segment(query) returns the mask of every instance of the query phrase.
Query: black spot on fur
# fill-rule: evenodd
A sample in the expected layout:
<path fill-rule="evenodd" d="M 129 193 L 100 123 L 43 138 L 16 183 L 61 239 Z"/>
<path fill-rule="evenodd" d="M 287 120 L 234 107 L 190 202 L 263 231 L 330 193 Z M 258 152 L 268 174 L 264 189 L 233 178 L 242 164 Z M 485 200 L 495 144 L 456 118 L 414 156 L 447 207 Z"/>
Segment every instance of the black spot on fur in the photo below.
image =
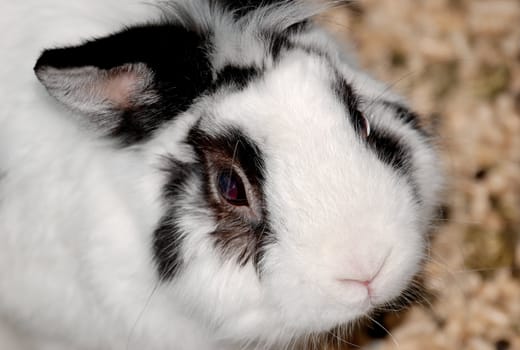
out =
<path fill-rule="evenodd" d="M 168 200 L 172 200 L 181 193 L 184 185 L 189 177 L 195 173 L 200 172 L 199 165 L 195 163 L 186 164 L 170 156 L 167 156 L 163 158 L 164 160 L 164 164 L 161 170 L 168 174 L 168 179 L 163 189 L 164 197 Z"/>
<path fill-rule="evenodd" d="M 280 4 L 285 1 L 279 0 L 219 0 L 217 1 L 229 10 L 233 11 L 236 17 L 242 17 L 246 15 L 250 12 L 261 7 L 272 5 Z"/>
<path fill-rule="evenodd" d="M 179 25 L 167 24 L 165 25 L 148 25 L 132 27 L 115 34 L 102 38 L 90 41 L 78 46 L 53 49 L 44 51 L 35 65 L 36 71 L 50 67 L 58 69 L 65 68 L 78 68 L 92 66 L 103 70 L 107 70 L 131 63 L 143 63 L 152 71 L 154 84 L 153 91 L 158 97 L 157 102 L 136 104 L 119 115 L 119 122 L 110 134 L 120 139 L 127 145 L 147 139 L 159 126 L 187 109 L 195 98 L 201 94 L 211 83 L 212 78 L 210 62 L 206 54 L 208 39 L 205 35 L 188 30 Z"/>
<path fill-rule="evenodd" d="M 260 274 L 261 268 L 261 262 L 267 246 L 274 241 L 269 224 L 268 213 L 264 203 L 263 187 L 265 180 L 264 160 L 261 152 L 255 143 L 238 129 L 233 128 L 217 136 L 208 135 L 196 127 L 191 131 L 187 142 L 195 149 L 199 159 L 205 163 L 205 174 L 204 183 L 206 201 L 214 213 L 217 223 L 216 229 L 211 234 L 215 241 L 215 245 L 219 248 L 224 256 L 234 258 L 242 266 L 251 261 Z M 245 174 L 259 202 L 261 212 L 260 219 L 253 222 L 239 214 L 228 206 L 221 203 L 215 195 L 215 191 L 212 187 L 212 181 L 211 176 L 215 176 L 215 162 L 226 168 L 232 163 L 240 167 Z"/>
<path fill-rule="evenodd" d="M 174 159 L 173 157 L 165 157 L 162 170 L 168 174 L 168 179 L 163 189 L 163 196 L 168 207 L 153 235 L 153 252 L 159 275 L 159 278 L 163 281 L 171 280 L 181 268 L 183 263 L 181 253 L 182 237 L 182 233 L 176 221 L 180 215 L 176 205 L 176 200 L 183 192 L 183 188 L 189 178 L 197 173 L 198 167 L 197 163 L 190 164 L 186 164 Z"/>
<path fill-rule="evenodd" d="M 166 78 L 165 81 L 189 80 L 188 77 L 201 75 L 208 76 L 207 72 L 195 71 L 201 68 L 208 68 L 208 62 L 207 57 L 201 55 L 200 50 L 205 48 L 207 38 L 197 33 L 187 30 L 179 25 L 144 25 L 132 27 L 115 34 L 89 41 L 79 46 L 52 49 L 44 51 L 35 65 L 35 69 L 45 66 L 57 68 L 70 68 L 92 66 L 104 69 L 109 69 L 128 63 L 144 63 L 153 69 L 155 73 Z"/>
<path fill-rule="evenodd" d="M 387 101 L 383 101 L 382 103 L 385 107 L 393 110 L 397 118 L 417 131 L 425 136 L 429 136 L 427 132 L 421 127 L 420 120 L 419 116 L 417 114 L 410 110 L 405 106 L 397 102 Z"/>
<path fill-rule="evenodd" d="M 301 21 L 293 24 L 286 29 L 285 32 L 285 33 L 289 34 L 300 33 L 310 28 L 312 23 L 310 19 L 306 19 L 306 20 Z"/>
<path fill-rule="evenodd" d="M 154 257 L 157 267 L 160 280 L 164 281 L 171 280 L 178 272 L 183 264 L 180 249 L 182 237 L 180 230 L 175 221 L 176 215 L 174 210 L 170 210 L 161 220 L 153 235 L 153 247 Z"/>
<path fill-rule="evenodd" d="M 362 136 L 364 128 L 364 117 L 360 111 L 359 102 L 359 97 L 355 93 L 351 85 L 346 82 L 344 78 L 337 78 L 334 89 L 338 97 L 342 100 L 348 111 L 349 116 L 349 120 L 354 129 L 358 135 Z"/>
<path fill-rule="evenodd" d="M 267 31 L 262 34 L 262 37 L 265 43 L 267 43 L 267 47 L 271 55 L 275 61 L 279 59 L 281 53 L 295 48 L 295 47 L 299 46 L 305 50 L 308 49 L 296 44 L 291 41 L 291 36 L 305 31 L 311 27 L 311 20 L 305 20 L 293 24 L 287 28 L 282 32 Z"/>
<path fill-rule="evenodd" d="M 223 85 L 229 86 L 233 86 L 237 88 L 242 89 L 246 87 L 249 82 L 260 76 L 261 71 L 257 68 L 251 66 L 247 67 L 241 67 L 232 65 L 228 65 L 223 68 L 217 73 L 217 78 L 213 84 L 215 89 Z"/>
<path fill-rule="evenodd" d="M 251 12 L 263 7 L 270 6 L 283 5 L 289 2 L 285 0 L 217 0 L 217 2 L 223 5 L 227 9 L 233 11 L 235 18 L 243 17 L 247 15 Z M 302 31 L 306 29 L 310 23 L 310 20 L 306 19 L 289 26 L 284 32 L 284 33 L 288 34 Z"/>
<path fill-rule="evenodd" d="M 419 187 L 413 177 L 412 157 L 412 153 L 408 146 L 401 141 L 399 137 L 390 131 L 377 128 L 371 126 L 368 137 L 363 131 L 365 128 L 365 122 L 364 117 L 360 109 L 361 102 L 351 85 L 338 76 L 333 87 L 338 97 L 342 100 L 348 111 L 349 115 L 349 120 L 356 132 L 360 137 L 376 154 L 381 161 L 390 166 L 397 172 L 407 178 L 411 188 L 413 196 L 417 202 L 421 202 Z"/>
<path fill-rule="evenodd" d="M 409 147 L 400 141 L 399 137 L 388 131 L 375 128 L 372 128 L 370 134 L 366 139 L 369 146 L 377 155 L 379 159 L 393 168 L 397 172 L 407 178 L 416 201 L 421 202 L 419 187 L 413 177 L 412 157 L 412 153 Z"/>
<path fill-rule="evenodd" d="M 257 272 L 261 276 L 262 274 L 262 262 L 266 253 L 267 247 L 275 243 L 276 241 L 275 237 L 271 230 L 271 227 L 267 218 L 269 217 L 267 210 L 264 207 L 263 212 L 264 220 L 262 225 L 257 226 L 254 233 L 255 237 L 255 245 L 252 260 Z"/>
<path fill-rule="evenodd" d="M 383 131 L 378 129 L 372 128 L 371 132 L 367 139 L 368 144 L 377 154 L 380 160 L 394 168 L 397 171 L 405 174 L 408 172 L 411 158 L 411 153 L 407 147 L 401 143 L 397 136 L 394 135 L 387 131 Z"/>
<path fill-rule="evenodd" d="M 127 146 L 148 140 L 152 136 L 153 132 L 157 129 L 164 123 L 173 119 L 175 115 L 183 111 L 182 110 L 183 106 L 180 108 L 165 106 L 159 103 L 148 106 L 143 106 L 129 111 L 125 111 L 121 114 L 119 122 L 115 128 L 110 132 L 109 136 L 118 139 L 122 146 Z"/>
<path fill-rule="evenodd" d="M 286 34 L 278 33 L 270 33 L 265 35 L 265 39 L 268 44 L 268 47 L 272 56 L 274 60 L 278 59 L 282 51 L 291 49 L 293 46 Z"/>

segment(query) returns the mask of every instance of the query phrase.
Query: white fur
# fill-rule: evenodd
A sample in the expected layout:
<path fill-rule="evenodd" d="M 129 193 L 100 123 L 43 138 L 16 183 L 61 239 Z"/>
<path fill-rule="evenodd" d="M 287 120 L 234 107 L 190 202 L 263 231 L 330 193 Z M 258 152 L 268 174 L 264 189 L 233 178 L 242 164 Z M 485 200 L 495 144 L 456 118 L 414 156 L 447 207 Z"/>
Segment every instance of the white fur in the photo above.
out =
<path fill-rule="evenodd" d="M 167 10 L 195 13 L 200 26 L 217 26 L 217 48 L 213 55 L 215 69 L 230 61 L 269 67 L 262 79 L 242 91 L 221 93 L 199 100 L 196 105 L 157 132 L 154 138 L 141 146 L 118 149 L 81 128 L 69 112 L 50 98 L 35 77 L 31 68 L 42 49 L 107 34 L 129 24 L 145 21 L 156 16 L 157 9 L 132 0 L 47 1 L 1 2 L 0 29 L 5 34 L 0 42 L 0 239 L 0 349 L 233 349 L 243 345 L 277 348 L 302 335 L 327 330 L 338 324 L 349 322 L 370 311 L 372 304 L 385 303 L 399 294 L 419 268 L 425 242 L 424 234 L 436 203 L 440 181 L 434 151 L 420 134 L 393 118 L 389 111 L 373 104 L 366 114 L 372 126 L 384 126 L 399 135 L 413 150 L 414 175 L 423 203 L 417 205 L 406 179 L 379 160 L 375 154 L 360 143 L 348 121 L 344 107 L 331 90 L 332 63 L 363 96 L 400 102 L 380 83 L 348 64 L 338 44 L 318 29 L 293 41 L 320 46 L 327 53 L 331 62 L 300 49 L 283 54 L 277 65 L 267 59 L 262 41 L 253 39 L 261 26 L 287 26 L 317 11 L 310 6 L 301 11 L 288 8 L 277 15 L 270 12 L 238 34 L 229 15 L 213 12 L 196 2 L 186 2 Z M 223 259 L 208 236 L 216 224 L 210 213 L 199 207 L 200 183 L 189 183 L 187 195 L 174 204 L 184 210 L 179 222 L 185 232 L 183 254 L 186 264 L 171 283 L 159 283 L 150 247 L 152 233 L 163 212 L 161 192 L 164 180 L 159 156 L 169 154 L 186 162 L 193 161 L 193 152 L 181 143 L 187 132 L 199 119 L 203 130 L 217 134 L 228 126 L 237 126 L 258 144 L 265 158 L 267 177 L 265 187 L 266 204 L 277 242 L 268 249 L 264 259 L 264 273 L 260 280 L 251 263 L 241 268 L 233 261 Z M 375 275 L 372 300 L 361 285 L 337 282 L 337 278 L 365 280 Z"/>

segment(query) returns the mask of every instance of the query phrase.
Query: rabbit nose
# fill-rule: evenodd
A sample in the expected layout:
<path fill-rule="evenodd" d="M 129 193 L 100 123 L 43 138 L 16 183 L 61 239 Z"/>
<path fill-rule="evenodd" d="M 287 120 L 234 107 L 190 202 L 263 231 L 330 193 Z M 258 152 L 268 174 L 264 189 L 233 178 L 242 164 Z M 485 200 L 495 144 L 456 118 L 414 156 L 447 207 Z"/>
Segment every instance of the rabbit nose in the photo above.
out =
<path fill-rule="evenodd" d="M 346 278 L 337 278 L 336 280 L 343 284 L 347 286 L 352 285 L 356 285 L 361 286 L 367 289 L 368 295 L 371 298 L 373 294 L 372 286 L 371 284 L 374 278 L 372 278 L 363 280 Z"/>
<path fill-rule="evenodd" d="M 364 286 L 368 291 L 371 296 L 373 281 L 377 278 L 384 266 L 391 252 L 391 248 L 383 257 L 380 261 L 380 263 L 372 267 L 372 269 L 368 269 L 362 266 L 357 266 L 356 272 L 353 272 L 337 277 L 336 280 L 343 284 L 357 285 Z"/>

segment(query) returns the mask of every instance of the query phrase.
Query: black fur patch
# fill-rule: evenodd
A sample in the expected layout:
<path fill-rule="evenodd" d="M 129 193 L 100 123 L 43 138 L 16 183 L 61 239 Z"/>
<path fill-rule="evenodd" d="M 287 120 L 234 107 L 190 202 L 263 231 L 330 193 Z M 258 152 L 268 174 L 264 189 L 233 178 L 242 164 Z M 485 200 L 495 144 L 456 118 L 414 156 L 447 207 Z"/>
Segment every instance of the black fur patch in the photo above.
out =
<path fill-rule="evenodd" d="M 263 157 L 259 149 L 252 140 L 237 129 L 233 128 L 217 136 L 208 135 L 196 127 L 191 132 L 187 142 L 194 147 L 199 159 L 205 164 L 205 198 L 215 216 L 217 227 L 211 234 L 215 240 L 215 244 L 222 252 L 223 256 L 235 258 L 242 267 L 251 261 L 259 272 L 261 272 L 261 262 L 266 246 L 274 241 L 268 219 L 268 213 L 264 203 L 263 187 L 265 180 L 265 173 Z M 261 212 L 260 219 L 253 222 L 239 214 L 215 196 L 215 191 L 212 187 L 212 176 L 215 176 L 215 167 L 229 167 L 231 162 L 240 167 L 245 174 L 259 203 Z"/>
<path fill-rule="evenodd" d="M 300 33 L 305 31 L 311 27 L 311 20 L 303 20 L 292 25 L 287 28 L 282 32 L 266 31 L 262 33 L 262 37 L 265 43 L 267 43 L 267 47 L 271 55 L 275 61 L 279 59 L 281 53 L 295 48 L 297 45 L 290 40 L 291 36 L 295 34 Z M 301 47 L 305 50 L 308 49 Z"/>
<path fill-rule="evenodd" d="M 44 51 L 35 65 L 35 69 L 45 66 L 57 68 L 70 68 L 92 66 L 104 69 L 109 69 L 128 63 L 145 63 L 158 75 L 165 78 L 160 80 L 173 82 L 186 81 L 193 76 L 209 76 L 207 69 L 209 68 L 207 56 L 201 55 L 201 51 L 207 44 L 207 38 L 197 33 L 190 31 L 179 25 L 152 25 L 135 26 L 103 38 L 92 40 L 78 46 L 53 49 Z M 194 84 L 190 83 L 189 87 L 192 88 Z"/>
<path fill-rule="evenodd" d="M 417 201 L 421 201 L 418 188 L 412 176 L 412 153 L 408 146 L 401 142 L 398 136 L 388 131 L 377 128 L 372 126 L 368 137 L 364 137 L 362 131 L 364 128 L 364 118 L 360 109 L 360 99 L 355 93 L 352 87 L 343 79 L 338 79 L 334 87 L 337 94 L 343 101 L 349 113 L 349 119 L 355 130 L 376 154 L 381 161 L 387 164 L 400 174 L 407 177 L 412 189 L 413 194 Z"/>
<path fill-rule="evenodd" d="M 270 51 L 270 53 L 274 60 L 278 60 L 281 52 L 285 50 L 290 50 L 293 46 L 289 39 L 287 35 L 283 33 L 266 33 L 264 36 L 267 43 L 268 43 L 268 47 Z"/>
<path fill-rule="evenodd" d="M 175 159 L 171 156 L 164 156 L 164 165 L 161 170 L 168 174 L 168 180 L 164 186 L 163 190 L 164 192 L 164 198 L 170 201 L 174 200 L 182 191 L 183 187 L 185 183 L 188 178 L 196 173 L 200 173 L 199 165 L 197 163 L 193 163 L 187 164 Z"/>
<path fill-rule="evenodd" d="M 388 131 L 372 128 L 370 134 L 366 139 L 370 147 L 377 155 L 379 159 L 393 168 L 398 173 L 406 177 L 411 187 L 412 193 L 418 203 L 422 201 L 418 185 L 413 178 L 412 153 L 408 146 L 402 143 L 397 136 Z"/>
<path fill-rule="evenodd" d="M 260 76 L 261 71 L 259 69 L 252 66 L 245 67 L 241 67 L 232 65 L 228 65 L 217 72 L 217 77 L 213 85 L 215 89 L 223 85 L 228 86 L 233 86 L 237 88 L 241 89 L 245 88 L 248 84 L 256 78 Z"/>
<path fill-rule="evenodd" d="M 399 138 L 387 131 L 383 131 L 378 129 L 372 128 L 371 132 L 367 139 L 369 145 L 376 153 L 379 159 L 393 168 L 400 173 L 407 174 L 410 167 L 411 154 L 407 146 L 401 143 Z"/>
<path fill-rule="evenodd" d="M 417 131 L 425 136 L 429 136 L 429 134 L 423 129 L 421 125 L 419 116 L 417 114 L 410 110 L 405 106 L 397 102 L 387 101 L 383 101 L 382 103 L 385 107 L 393 110 L 397 118 Z"/>
<path fill-rule="evenodd" d="M 299 33 L 304 31 L 310 28 L 312 23 L 310 19 L 306 19 L 306 20 L 301 21 L 293 24 L 286 29 L 285 33 L 291 34 L 295 33 Z"/>
<path fill-rule="evenodd" d="M 159 128 L 162 124 L 173 119 L 178 113 L 182 112 L 182 109 L 176 107 L 169 109 L 159 103 L 149 106 L 145 106 L 128 111 L 123 112 L 118 125 L 112 130 L 108 136 L 115 138 L 120 142 L 122 146 L 128 146 L 148 140 L 152 136 L 153 132 Z"/>
<path fill-rule="evenodd" d="M 92 66 L 106 70 L 131 63 L 144 63 L 154 74 L 154 93 L 159 97 L 157 102 L 150 104 L 136 105 L 137 107 L 126 110 L 121 114 L 118 126 L 110 134 L 120 139 L 127 145 L 147 139 L 159 126 L 187 109 L 195 98 L 201 94 L 211 83 L 212 77 L 209 59 L 206 55 L 206 49 L 209 44 L 208 38 L 201 34 L 190 31 L 179 25 L 166 24 L 136 26 L 106 37 L 90 41 L 78 46 L 53 49 L 44 51 L 34 67 L 37 71 L 46 67 L 61 68 L 77 68 Z"/>
<path fill-rule="evenodd" d="M 190 176 L 194 176 L 197 171 L 197 164 L 192 164 L 188 165 L 178 161 L 171 157 L 165 157 L 165 163 L 162 170 L 168 174 L 168 180 L 164 186 L 164 196 L 168 209 L 155 230 L 153 236 L 153 247 L 154 259 L 157 266 L 159 277 L 162 281 L 171 280 L 181 268 L 183 264 L 181 253 L 182 237 L 181 231 L 176 222 L 179 214 L 176 205 L 175 200 L 183 191 L 183 187 Z"/>
<path fill-rule="evenodd" d="M 246 15 L 250 12 L 261 7 L 283 3 L 285 1 L 279 0 L 219 0 L 217 1 L 229 10 L 233 11 L 236 17 L 242 17 Z"/>
<path fill-rule="evenodd" d="M 182 237 L 180 230 L 175 221 L 176 214 L 174 210 L 170 210 L 161 220 L 153 235 L 153 249 L 154 257 L 157 267 L 160 281 L 167 281 L 172 279 L 180 269 L 183 263 L 180 249 Z"/>
<path fill-rule="evenodd" d="M 364 128 L 364 117 L 360 111 L 359 102 L 359 97 L 355 93 L 351 85 L 347 83 L 345 79 L 341 78 L 337 78 L 334 88 L 337 95 L 343 102 L 348 111 L 349 115 L 349 120 L 357 134 L 361 136 L 363 135 L 362 131 Z"/>

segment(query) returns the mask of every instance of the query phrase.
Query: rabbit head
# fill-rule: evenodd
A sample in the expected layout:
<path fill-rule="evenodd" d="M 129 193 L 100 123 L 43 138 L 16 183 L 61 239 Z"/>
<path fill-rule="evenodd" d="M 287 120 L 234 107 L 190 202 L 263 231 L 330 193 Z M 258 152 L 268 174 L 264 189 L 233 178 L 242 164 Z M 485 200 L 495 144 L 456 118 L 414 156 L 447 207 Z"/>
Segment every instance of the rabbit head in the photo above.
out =
<path fill-rule="evenodd" d="M 46 50 L 36 64 L 35 73 L 51 94 L 71 109 L 94 136 L 113 140 L 112 147 L 142 153 L 154 160 L 148 169 L 158 175 L 162 213 L 154 231 L 149 233 L 150 264 L 163 291 L 189 315 L 212 330 L 219 338 L 275 344 L 352 321 L 399 296 L 419 270 L 425 251 L 427 230 L 436 204 L 440 180 L 436 154 L 429 135 L 421 127 L 417 117 L 400 98 L 389 92 L 385 86 L 357 69 L 347 58 L 341 46 L 309 20 L 321 7 L 285 2 L 238 10 L 209 1 L 170 4 L 162 21 L 129 27 L 118 33 L 70 47 Z"/>

